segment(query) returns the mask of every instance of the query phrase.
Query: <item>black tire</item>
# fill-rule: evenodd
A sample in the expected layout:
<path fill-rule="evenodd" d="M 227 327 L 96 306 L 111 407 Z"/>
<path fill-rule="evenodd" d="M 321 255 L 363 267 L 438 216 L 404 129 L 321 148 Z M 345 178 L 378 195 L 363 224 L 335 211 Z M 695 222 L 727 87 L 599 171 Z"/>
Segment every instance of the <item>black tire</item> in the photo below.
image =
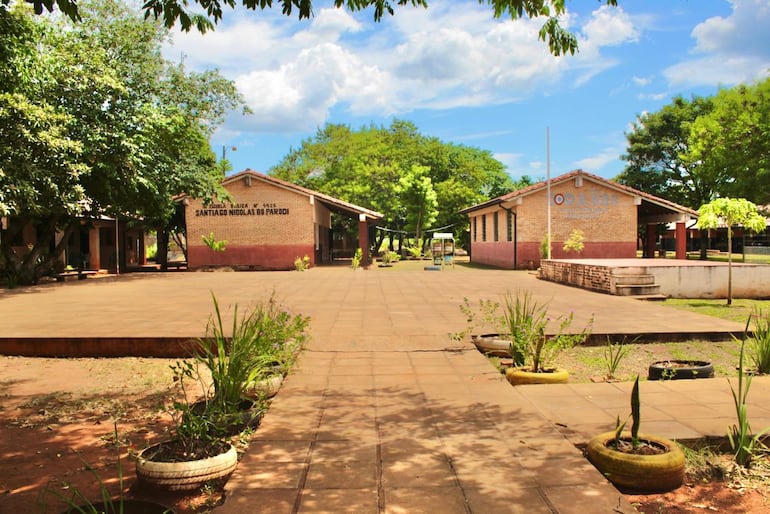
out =
<path fill-rule="evenodd" d="M 714 378 L 714 367 L 710 362 L 700 361 L 668 360 L 656 362 L 649 366 L 648 375 L 648 380 L 685 379 Z M 670 366 L 669 363 L 674 363 L 678 366 Z"/>

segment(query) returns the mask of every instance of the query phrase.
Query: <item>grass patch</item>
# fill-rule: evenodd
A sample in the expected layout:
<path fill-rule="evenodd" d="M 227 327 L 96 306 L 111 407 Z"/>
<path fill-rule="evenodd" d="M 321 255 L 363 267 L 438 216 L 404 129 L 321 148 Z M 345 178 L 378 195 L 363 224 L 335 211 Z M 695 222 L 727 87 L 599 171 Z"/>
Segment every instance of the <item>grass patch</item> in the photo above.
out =
<path fill-rule="evenodd" d="M 637 373 L 643 381 L 647 377 L 649 365 L 654 362 L 674 359 L 712 362 L 717 377 L 735 377 L 740 353 L 740 344 L 734 341 L 721 342 L 701 341 L 686 341 L 684 342 L 658 343 L 632 343 L 624 345 L 629 351 L 621 360 L 615 374 L 617 379 L 624 381 L 633 381 Z M 605 346 L 579 346 L 560 353 L 555 360 L 554 365 L 569 370 L 571 383 L 584 383 L 603 379 L 607 374 L 606 360 L 604 354 Z"/>
<path fill-rule="evenodd" d="M 732 305 L 728 306 L 725 299 L 668 299 L 661 303 L 666 306 L 698 313 L 745 324 L 754 307 L 763 309 L 770 308 L 770 300 L 738 299 L 734 299 Z"/>

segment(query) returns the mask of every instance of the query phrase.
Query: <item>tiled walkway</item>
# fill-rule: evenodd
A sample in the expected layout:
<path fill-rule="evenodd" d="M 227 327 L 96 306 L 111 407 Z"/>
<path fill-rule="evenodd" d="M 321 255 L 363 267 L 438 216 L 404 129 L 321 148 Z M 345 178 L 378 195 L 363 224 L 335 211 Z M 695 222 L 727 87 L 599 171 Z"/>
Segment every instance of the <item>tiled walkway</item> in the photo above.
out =
<path fill-rule="evenodd" d="M 96 280 L 0 294 L 0 310 L 14 314 L 0 318 L 0 337 L 132 337 L 162 334 L 175 337 L 202 335 L 211 305 L 210 290 L 216 293 L 221 305 L 250 303 L 273 292 L 290 307 L 312 317 L 312 340 L 266 415 L 249 450 L 228 485 L 228 501 L 216 512 L 231 513 L 353 512 L 358 513 L 493 513 L 512 512 L 577 513 L 632 512 L 630 505 L 583 457 L 575 445 L 613 427 L 616 414 L 626 415 L 631 384 L 581 384 L 511 387 L 468 342 L 453 342 L 447 334 L 463 329 L 465 322 L 458 308 L 464 297 L 500 299 L 504 291 L 527 288 L 541 301 L 550 301 L 552 316 L 573 311 L 578 325 L 595 316 L 594 331 L 601 333 L 741 332 L 742 326 L 645 302 L 599 294 L 540 281 L 526 272 L 457 269 L 431 273 L 401 262 L 394 269 L 361 271 L 339 268 L 313 269 L 305 273 L 179 273 Z M 642 430 L 673 438 L 722 436 L 734 418 L 726 379 L 642 383 Z M 758 401 L 770 392 L 770 380 L 756 379 L 749 409 L 755 427 L 770 426 L 770 408 Z"/>

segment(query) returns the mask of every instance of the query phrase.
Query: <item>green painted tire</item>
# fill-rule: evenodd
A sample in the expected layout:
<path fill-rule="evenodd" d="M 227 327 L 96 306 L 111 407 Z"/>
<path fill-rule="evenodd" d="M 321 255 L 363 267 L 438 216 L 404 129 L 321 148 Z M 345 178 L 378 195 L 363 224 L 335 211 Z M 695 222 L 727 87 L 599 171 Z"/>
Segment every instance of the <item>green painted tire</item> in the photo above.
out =
<path fill-rule="evenodd" d="M 556 368 L 551 371 L 536 373 L 532 372 L 527 368 L 507 368 L 505 374 L 507 379 L 511 385 L 540 384 L 547 384 L 568 383 L 569 377 L 568 371 L 562 369 Z"/>
<path fill-rule="evenodd" d="M 590 462 L 611 482 L 621 491 L 639 493 L 660 493 L 670 491 L 681 486 L 684 480 L 685 460 L 684 453 L 673 441 L 655 436 L 640 434 L 640 439 L 659 445 L 667 449 L 666 453 L 655 455 L 634 455 L 608 448 L 607 444 L 615 438 L 615 432 L 606 432 L 595 437 L 590 440 L 586 449 L 586 455 Z M 630 439 L 630 433 L 624 432 L 622 437 Z"/>

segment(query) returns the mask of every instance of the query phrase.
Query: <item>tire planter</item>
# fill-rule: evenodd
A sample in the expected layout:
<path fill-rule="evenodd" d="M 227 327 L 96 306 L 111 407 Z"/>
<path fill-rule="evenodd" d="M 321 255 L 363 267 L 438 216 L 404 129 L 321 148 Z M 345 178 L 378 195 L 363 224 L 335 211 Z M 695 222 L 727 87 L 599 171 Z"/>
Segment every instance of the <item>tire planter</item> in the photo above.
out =
<path fill-rule="evenodd" d="M 237 434 L 248 428 L 256 428 L 261 421 L 264 412 L 254 408 L 257 404 L 258 397 L 251 398 L 243 398 L 238 406 L 239 410 L 230 414 L 227 419 L 226 424 L 220 427 L 222 431 L 219 435 L 228 436 L 232 436 Z M 201 415 L 205 414 L 207 405 L 206 401 L 200 401 L 195 403 L 190 407 L 195 414 Z"/>
<path fill-rule="evenodd" d="M 278 392 L 283 383 L 284 378 L 282 374 L 279 374 L 254 382 L 249 383 L 246 388 L 245 393 L 249 398 L 256 400 L 263 398 L 273 398 Z"/>
<path fill-rule="evenodd" d="M 195 490 L 211 480 L 226 480 L 235 469 L 238 461 L 237 451 L 234 446 L 228 444 L 228 450 L 216 456 L 192 461 L 180 462 L 163 462 L 151 460 L 153 454 L 162 443 L 144 449 L 138 456 L 136 464 L 136 474 L 140 483 L 153 487 L 173 491 Z"/>
<path fill-rule="evenodd" d="M 472 335 L 471 340 L 480 352 L 488 356 L 507 357 L 511 357 L 510 348 L 511 341 L 497 334 L 485 334 L 481 335 Z"/>
<path fill-rule="evenodd" d="M 665 453 L 654 455 L 637 455 L 618 451 L 607 446 L 615 437 L 615 432 L 607 432 L 597 436 L 590 440 L 586 449 L 586 455 L 590 462 L 611 482 L 622 491 L 637 493 L 660 493 L 673 490 L 682 485 L 684 478 L 684 471 L 685 457 L 681 449 L 673 442 L 667 439 L 641 434 L 640 439 L 666 449 Z M 630 434 L 624 433 L 622 438 L 630 440 Z"/>
<path fill-rule="evenodd" d="M 101 502 L 72 507 L 61 514 L 72 514 L 84 512 L 102 512 L 110 514 L 174 514 L 174 510 L 156 502 L 134 499 L 117 499 L 110 503 Z"/>
<path fill-rule="evenodd" d="M 648 371 L 648 380 L 685 379 L 714 378 L 714 367 L 710 362 L 701 361 L 669 360 L 656 362 L 650 365 Z"/>
<path fill-rule="evenodd" d="M 568 383 L 569 377 L 568 371 L 562 369 L 556 368 L 550 371 L 536 373 L 529 370 L 529 368 L 514 368 L 506 368 L 505 376 L 511 385 L 540 384 L 547 384 Z"/>

